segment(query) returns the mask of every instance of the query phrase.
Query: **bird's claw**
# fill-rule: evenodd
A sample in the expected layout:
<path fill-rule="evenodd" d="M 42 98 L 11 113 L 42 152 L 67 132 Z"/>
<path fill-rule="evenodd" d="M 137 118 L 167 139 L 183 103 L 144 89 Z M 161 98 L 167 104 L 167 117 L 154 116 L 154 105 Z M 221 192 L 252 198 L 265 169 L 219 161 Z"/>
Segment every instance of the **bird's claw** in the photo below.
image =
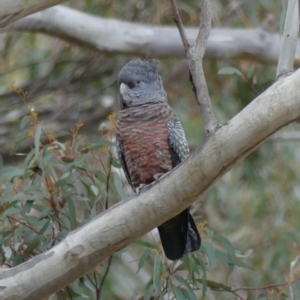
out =
<path fill-rule="evenodd" d="M 140 184 L 135 190 L 136 194 L 140 194 L 140 193 L 142 190 L 146 185 L 147 184 Z"/>

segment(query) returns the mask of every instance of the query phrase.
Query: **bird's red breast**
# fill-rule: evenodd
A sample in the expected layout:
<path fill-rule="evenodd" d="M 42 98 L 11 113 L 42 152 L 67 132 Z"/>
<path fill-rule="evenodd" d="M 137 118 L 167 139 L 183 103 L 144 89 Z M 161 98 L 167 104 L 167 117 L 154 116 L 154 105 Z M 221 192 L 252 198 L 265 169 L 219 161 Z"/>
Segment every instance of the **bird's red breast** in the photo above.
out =
<path fill-rule="evenodd" d="M 171 152 L 169 142 L 169 135 L 167 125 L 169 121 L 173 118 L 173 111 L 167 103 L 143 104 L 137 107 L 133 107 L 120 111 L 117 126 L 117 138 L 122 144 L 124 157 L 131 181 L 133 187 L 135 188 L 142 184 L 148 184 L 154 181 L 154 175 L 160 173 L 165 173 L 169 171 L 173 168 L 171 156 Z"/>

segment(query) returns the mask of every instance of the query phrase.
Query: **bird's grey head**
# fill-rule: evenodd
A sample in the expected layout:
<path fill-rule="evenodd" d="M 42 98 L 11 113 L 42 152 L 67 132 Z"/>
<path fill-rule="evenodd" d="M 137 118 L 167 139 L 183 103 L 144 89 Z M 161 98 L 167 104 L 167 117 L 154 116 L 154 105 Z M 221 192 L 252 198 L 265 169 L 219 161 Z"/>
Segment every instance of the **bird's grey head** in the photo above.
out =
<path fill-rule="evenodd" d="M 137 59 L 129 62 L 122 68 L 119 74 L 118 79 L 120 91 L 120 105 L 121 109 L 129 108 L 129 107 L 141 105 L 146 103 L 163 102 L 167 102 L 167 95 L 163 87 L 162 81 L 160 76 L 158 73 L 158 61 L 144 61 Z"/>

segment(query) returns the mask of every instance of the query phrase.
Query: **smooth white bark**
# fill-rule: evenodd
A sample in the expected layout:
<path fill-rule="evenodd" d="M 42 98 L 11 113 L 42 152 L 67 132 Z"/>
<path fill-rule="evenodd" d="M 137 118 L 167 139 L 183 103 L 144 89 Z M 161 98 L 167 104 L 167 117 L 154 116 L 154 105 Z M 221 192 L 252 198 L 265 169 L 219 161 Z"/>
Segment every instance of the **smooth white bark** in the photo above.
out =
<path fill-rule="evenodd" d="M 239 161 L 252 152 L 277 130 L 295 120 L 300 118 L 300 91 L 298 87 L 300 80 L 300 69 L 292 75 L 277 82 L 253 101 L 236 116 L 218 129 L 214 135 L 204 144 L 198 147 L 185 162 L 165 176 L 149 190 L 130 200 L 123 201 L 108 210 L 81 228 L 71 233 L 60 243 L 48 251 L 22 264 L 11 269 L 0 271 L 0 299 L 42 299 L 54 292 L 59 290 L 92 269 L 98 264 L 116 251 L 127 245 L 161 223 L 179 213 L 193 202 L 217 180 L 235 165 Z"/>
<path fill-rule="evenodd" d="M 288 75 L 288 73 L 293 72 L 294 68 L 294 60 L 296 49 L 298 37 L 299 27 L 298 0 L 289 0 L 288 5 L 283 33 L 281 39 L 280 57 L 279 58 L 276 75 L 277 79 L 281 75 Z"/>
<path fill-rule="evenodd" d="M 90 15 L 64 6 L 56 6 L 51 8 L 24 18 L 4 28 L 0 32 L 15 31 L 40 32 L 64 39 L 70 42 L 89 47 L 100 52 L 131 54 L 139 55 L 143 57 L 184 56 L 184 51 L 178 31 L 175 26 L 154 26 L 137 23 L 133 23 L 112 19 L 107 19 Z M 277 64 L 280 50 L 280 36 L 274 33 L 270 33 L 259 28 L 255 29 L 224 29 L 212 29 L 209 37 L 205 54 L 205 58 L 218 59 L 241 58 L 253 59 L 265 63 Z M 185 28 L 189 41 L 193 44 L 197 36 L 198 28 Z M 300 43 L 298 39 L 295 60 L 295 64 L 300 65 Z"/>
<path fill-rule="evenodd" d="M 4 27 L 9 24 L 14 22 L 17 20 L 22 18 L 26 16 L 53 6 L 67 1 L 68 0 L 26 0 L 28 1 L 20 0 L 0 0 L 0 27 Z"/>

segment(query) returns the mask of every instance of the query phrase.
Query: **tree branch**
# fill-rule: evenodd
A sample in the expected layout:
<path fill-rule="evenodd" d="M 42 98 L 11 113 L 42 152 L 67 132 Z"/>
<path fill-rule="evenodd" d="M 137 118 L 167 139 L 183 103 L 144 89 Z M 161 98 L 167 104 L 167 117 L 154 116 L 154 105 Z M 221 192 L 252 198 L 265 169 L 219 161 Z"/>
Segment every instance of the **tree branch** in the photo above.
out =
<path fill-rule="evenodd" d="M 286 76 L 293 72 L 294 68 L 294 62 L 296 50 L 299 28 L 299 19 L 298 0 L 289 0 L 288 3 L 287 11 L 286 15 L 284 28 L 281 40 L 281 46 L 279 59 L 277 67 L 276 78 L 277 80 L 281 76 Z"/>
<path fill-rule="evenodd" d="M 173 19 L 177 27 L 180 34 L 181 39 L 184 47 L 185 52 L 187 53 L 187 52 L 190 47 L 190 45 L 185 31 L 183 25 L 178 9 L 177 5 L 176 0 L 171 0 L 171 5 L 173 13 Z"/>
<path fill-rule="evenodd" d="M 211 4 L 210 0 L 202 0 L 201 5 L 200 26 L 198 34 L 196 40 L 195 44 L 189 49 L 187 54 L 191 77 L 192 77 L 192 83 L 196 94 L 196 98 L 201 110 L 202 119 L 204 123 L 205 133 L 205 137 L 208 138 L 215 132 L 219 125 L 214 115 L 212 108 L 207 86 L 203 69 L 203 59 L 206 47 L 207 42 L 211 27 Z"/>
<path fill-rule="evenodd" d="M 1 0 L 0 21 L 0 27 L 4 27 L 9 24 L 14 22 L 26 16 L 45 9 L 58 4 L 69 0 L 26 0 L 28 1 L 20 0 Z"/>
<path fill-rule="evenodd" d="M 211 27 L 211 5 L 210 0 L 202 0 L 201 5 L 200 28 L 194 45 L 190 47 L 177 7 L 176 0 L 171 0 L 174 19 L 179 31 L 188 59 L 190 74 L 190 78 L 198 105 L 199 103 L 202 118 L 204 125 L 206 138 L 212 135 L 216 130 L 219 125 L 213 113 L 213 112 L 207 86 L 203 69 L 203 59 L 209 34 Z"/>
<path fill-rule="evenodd" d="M 56 6 L 26 17 L 0 30 L 0 33 L 11 31 L 38 32 L 61 38 L 67 41 L 81 46 L 85 46 L 97 51 L 106 53 L 139 55 L 143 57 L 147 56 L 164 57 L 177 56 L 184 57 L 184 50 L 176 27 L 166 26 L 150 26 L 141 24 L 126 22 L 114 19 L 108 19 L 97 17 L 63 6 Z M 212 29 L 207 44 L 205 55 L 205 59 L 228 59 L 233 58 L 242 59 L 250 59 L 267 64 L 277 64 L 280 50 L 280 37 L 278 34 L 270 33 L 259 28 L 255 29 Z M 194 43 L 198 32 L 198 28 L 186 28 L 186 34 L 190 44 Z M 296 59 L 295 63 L 300 66 L 300 42 L 298 41 L 297 46 Z"/>
<path fill-rule="evenodd" d="M 64 240 L 48 251 L 22 264 L 10 269 L 0 270 L 0 299 L 42 299 L 59 290 L 92 269 L 98 264 L 113 253 L 129 244 L 150 230 L 176 215 L 187 207 L 237 163 L 256 149 L 271 135 L 279 129 L 300 117 L 300 90 L 295 88 L 300 80 L 300 69 L 293 74 L 283 80 L 277 82 L 254 100 L 237 115 L 227 123 L 218 129 L 214 135 L 194 151 L 188 159 L 152 186 L 150 190 L 140 194 L 134 198 L 123 201 L 109 209 L 81 228 L 68 234 Z"/>

